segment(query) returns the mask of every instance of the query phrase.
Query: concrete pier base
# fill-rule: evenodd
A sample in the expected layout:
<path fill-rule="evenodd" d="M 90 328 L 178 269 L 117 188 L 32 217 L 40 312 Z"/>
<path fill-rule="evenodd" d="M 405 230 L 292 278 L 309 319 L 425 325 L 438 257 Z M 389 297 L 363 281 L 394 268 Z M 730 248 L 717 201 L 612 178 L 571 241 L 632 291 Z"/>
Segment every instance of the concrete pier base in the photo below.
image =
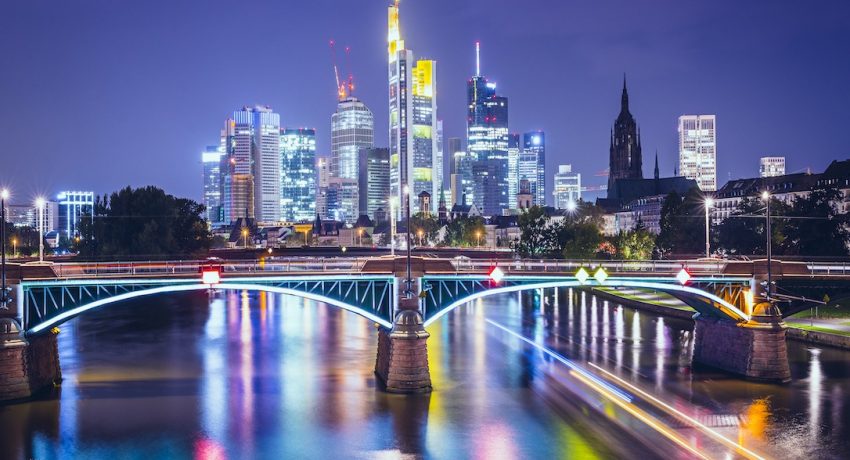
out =
<path fill-rule="evenodd" d="M 393 393 L 424 393 L 432 390 L 427 353 L 427 341 L 429 334 L 424 329 L 422 317 L 416 310 L 402 310 L 396 317 L 393 329 L 389 331 L 383 328 L 379 328 L 378 335 L 378 347 L 375 372 L 385 386 L 386 391 Z"/>
<path fill-rule="evenodd" d="M 739 323 L 721 319 L 697 317 L 695 324 L 695 342 L 693 358 L 694 363 L 707 365 L 739 375 L 751 380 L 773 382 L 788 382 L 791 378 L 786 345 L 786 327 L 778 311 L 767 304 L 758 304 L 750 321 Z"/>
<path fill-rule="evenodd" d="M 15 320 L 10 318 L 0 318 L 0 401 L 5 401 L 28 398 L 41 391 L 52 387 L 61 381 L 57 341 L 58 330 L 54 329 L 50 333 L 26 339 L 21 335 L 20 328 Z"/>

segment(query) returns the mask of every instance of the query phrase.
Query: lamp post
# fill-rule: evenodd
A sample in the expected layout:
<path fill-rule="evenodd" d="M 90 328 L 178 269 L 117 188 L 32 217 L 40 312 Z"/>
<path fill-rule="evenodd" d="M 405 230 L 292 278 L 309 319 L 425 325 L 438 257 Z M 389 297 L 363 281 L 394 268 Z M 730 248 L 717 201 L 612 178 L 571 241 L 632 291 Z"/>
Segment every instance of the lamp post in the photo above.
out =
<path fill-rule="evenodd" d="M 0 193 L 0 257 L 2 257 L 2 262 L 0 262 L 0 279 L 3 279 L 0 283 L 0 309 L 5 309 L 9 299 L 8 300 L 6 285 L 6 238 L 5 233 L 6 225 L 5 202 L 9 197 L 9 193 L 7 189 L 3 189 Z"/>
<path fill-rule="evenodd" d="M 705 210 L 705 240 L 706 258 L 710 258 L 710 213 L 713 206 L 714 202 L 713 198 L 707 197 L 704 204 Z"/>
<path fill-rule="evenodd" d="M 16 258 L 17 256 L 17 238 L 13 237 L 11 240 L 12 246 L 13 246 L 13 250 L 12 254 L 13 258 Z"/>
<path fill-rule="evenodd" d="M 358 246 L 362 246 L 362 240 L 363 228 L 358 228 Z"/>
<path fill-rule="evenodd" d="M 770 302 L 772 298 L 772 242 L 771 244 L 772 237 L 770 207 L 771 194 L 767 191 L 763 191 L 762 198 L 766 203 L 766 242 L 767 264 L 767 278 L 766 297 L 768 302 Z"/>
<path fill-rule="evenodd" d="M 394 211 L 393 200 L 389 198 L 389 207 L 390 229 L 390 243 L 391 255 L 394 259 L 395 253 L 395 229 L 397 220 Z"/>
<path fill-rule="evenodd" d="M 480 231 L 476 231 L 476 248 L 480 248 L 480 241 L 481 233 Z"/>
<path fill-rule="evenodd" d="M 403 191 L 404 204 L 406 211 L 406 221 L 407 229 L 406 233 L 407 257 L 407 268 L 406 291 L 405 293 L 407 298 L 412 298 L 414 294 L 412 290 L 412 281 L 411 258 L 411 237 L 410 204 L 409 195 L 410 191 L 409 186 L 405 185 Z"/>
<path fill-rule="evenodd" d="M 37 208 L 38 223 L 39 243 L 39 263 L 43 262 L 44 244 L 43 246 L 44 238 L 43 234 L 45 199 L 40 197 L 37 198 L 35 203 Z"/>
<path fill-rule="evenodd" d="M 243 228 L 241 234 L 242 232 L 243 239 L 243 243 L 244 249 L 247 249 L 248 248 L 248 244 L 247 240 L 248 236 L 248 232 L 247 228 Z"/>
<path fill-rule="evenodd" d="M 419 239 L 419 244 L 420 246 L 424 246 L 423 237 L 424 237 L 424 233 L 422 229 L 419 229 L 417 232 Z"/>

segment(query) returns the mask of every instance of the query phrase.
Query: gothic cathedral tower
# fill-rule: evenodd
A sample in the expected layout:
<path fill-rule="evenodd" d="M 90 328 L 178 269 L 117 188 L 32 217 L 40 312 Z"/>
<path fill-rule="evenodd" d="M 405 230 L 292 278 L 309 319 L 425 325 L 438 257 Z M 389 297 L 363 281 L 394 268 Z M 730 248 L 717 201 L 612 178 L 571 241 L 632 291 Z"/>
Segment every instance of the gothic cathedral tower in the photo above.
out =
<path fill-rule="evenodd" d="M 633 117 L 629 110 L 625 76 L 624 77 L 623 88 L 621 102 L 621 110 L 615 122 L 610 140 L 610 154 L 608 190 L 612 190 L 614 182 L 618 179 L 643 179 L 641 145 L 639 130 Z"/>

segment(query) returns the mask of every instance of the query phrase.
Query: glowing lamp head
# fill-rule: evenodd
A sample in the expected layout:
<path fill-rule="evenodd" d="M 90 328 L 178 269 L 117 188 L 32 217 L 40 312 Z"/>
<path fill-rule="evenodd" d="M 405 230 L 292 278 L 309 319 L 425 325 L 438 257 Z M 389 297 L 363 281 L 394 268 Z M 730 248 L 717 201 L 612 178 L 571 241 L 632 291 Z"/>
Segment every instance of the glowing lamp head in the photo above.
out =
<path fill-rule="evenodd" d="M 0 198 L 3 198 L 1 199 L 5 200 L 9 198 L 9 193 L 8 189 L 3 189 L 1 190 L 0 191 Z"/>
<path fill-rule="evenodd" d="M 491 280 L 498 284 L 499 283 L 504 279 L 505 274 L 503 270 L 499 267 L 497 266 L 490 271 L 489 276 Z"/>
<path fill-rule="evenodd" d="M 676 278 L 677 280 L 681 285 L 685 285 L 691 278 L 691 276 L 688 271 L 684 268 L 683 268 L 677 273 Z"/>
<path fill-rule="evenodd" d="M 712 208 L 714 205 L 714 199 L 710 197 L 705 200 L 705 206 L 708 208 Z"/>
<path fill-rule="evenodd" d="M 762 199 L 764 200 L 768 200 L 770 197 L 770 193 L 767 191 L 763 191 L 761 195 Z"/>
<path fill-rule="evenodd" d="M 590 276 L 587 270 L 583 267 L 582 267 L 576 272 L 575 276 L 578 281 L 582 284 L 586 283 Z"/>
<path fill-rule="evenodd" d="M 567 211 L 572 212 L 573 212 L 577 209 L 577 205 L 575 201 L 573 200 L 569 200 L 567 203 L 566 207 Z"/>
<path fill-rule="evenodd" d="M 41 197 L 37 197 L 39 198 L 36 198 L 35 203 L 36 207 L 40 209 L 44 207 L 45 205 L 45 199 Z"/>
<path fill-rule="evenodd" d="M 211 285 L 215 284 L 219 284 L 220 280 L 220 272 L 217 270 L 210 269 L 202 271 L 202 280 L 203 284 Z"/>

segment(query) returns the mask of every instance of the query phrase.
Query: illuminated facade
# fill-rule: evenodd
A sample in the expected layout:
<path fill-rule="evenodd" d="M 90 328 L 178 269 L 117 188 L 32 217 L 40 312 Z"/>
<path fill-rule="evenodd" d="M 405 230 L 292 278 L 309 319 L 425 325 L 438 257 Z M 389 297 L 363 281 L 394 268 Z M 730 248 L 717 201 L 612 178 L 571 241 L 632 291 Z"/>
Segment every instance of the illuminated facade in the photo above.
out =
<path fill-rule="evenodd" d="M 359 189 L 359 204 L 360 214 L 365 214 L 374 221 L 378 218 L 378 214 L 386 215 L 389 211 L 390 179 L 390 168 L 389 151 L 385 148 L 368 148 L 360 150 L 360 166 L 358 183 Z"/>
<path fill-rule="evenodd" d="M 558 171 L 554 176 L 554 202 L 556 209 L 573 210 L 581 198 L 581 174 L 572 171 L 571 165 L 559 165 Z"/>
<path fill-rule="evenodd" d="M 246 107 L 233 113 L 233 117 L 226 122 L 225 131 L 225 163 L 227 167 L 223 182 L 224 204 L 224 221 L 228 223 L 242 217 L 255 218 L 262 222 L 276 222 L 280 220 L 280 116 L 269 108 L 258 107 Z"/>
<path fill-rule="evenodd" d="M 331 172 L 333 176 L 349 179 L 356 180 L 358 176 L 359 166 L 359 151 L 363 148 L 370 148 L 374 146 L 374 125 L 373 114 L 363 102 L 353 97 L 348 97 L 338 102 L 337 111 L 332 115 L 331 126 Z"/>
<path fill-rule="evenodd" d="M 223 166 L 228 166 L 223 161 L 225 154 L 223 146 L 209 146 L 201 153 L 204 177 L 203 190 L 204 204 L 206 208 L 205 213 L 205 218 L 210 225 L 215 226 L 223 223 L 223 213 L 222 209 L 223 195 L 222 191 L 223 183 L 221 171 Z"/>
<path fill-rule="evenodd" d="M 400 33 L 398 1 L 388 8 L 388 55 L 390 164 L 391 168 L 391 200 L 399 218 L 404 214 L 404 207 L 399 205 L 406 187 L 409 191 L 405 204 L 410 207 L 413 214 L 414 199 L 422 190 L 432 193 L 441 186 L 437 182 L 443 175 L 435 173 L 435 166 L 443 161 L 437 158 L 441 152 L 437 145 L 438 131 L 436 96 L 436 61 L 430 60 L 413 61 L 413 51 L 406 49 Z"/>
<path fill-rule="evenodd" d="M 78 227 L 80 220 L 82 216 L 92 216 L 94 204 L 94 192 L 88 191 L 64 191 L 57 194 L 58 214 L 57 230 L 67 238 L 71 239 L 79 234 Z"/>
<path fill-rule="evenodd" d="M 509 197 L 515 197 L 518 193 L 518 186 L 519 182 L 518 175 L 518 165 L 521 147 L 519 134 L 511 133 L 508 140 L 508 193 Z M 515 204 L 515 200 L 511 202 Z"/>
<path fill-rule="evenodd" d="M 679 174 L 689 179 L 694 179 L 702 191 L 713 191 L 717 190 L 716 177 L 716 115 L 684 115 L 679 117 L 678 123 L 679 145 Z"/>
<path fill-rule="evenodd" d="M 772 156 L 774 157 L 761 157 L 759 167 L 760 177 L 773 177 L 785 175 L 786 173 L 785 157 Z"/>
<path fill-rule="evenodd" d="M 501 215 L 503 209 L 511 208 L 508 179 L 508 150 L 509 144 L 508 121 L 508 98 L 496 95 L 496 85 L 480 75 L 480 65 L 477 59 L 476 74 L 468 83 L 467 94 L 468 108 L 467 131 L 467 151 L 472 158 L 473 178 L 474 183 L 472 202 L 485 216 Z"/>
<path fill-rule="evenodd" d="M 529 180 L 530 191 L 532 198 L 532 204 L 537 205 L 544 206 L 546 201 L 545 192 L 545 135 L 543 131 L 531 131 L 523 134 L 523 144 L 517 164 L 517 177 L 520 182 L 524 179 Z"/>
<path fill-rule="evenodd" d="M 281 129 L 280 134 L 280 159 L 281 163 L 280 176 L 280 211 L 281 219 L 291 222 L 310 221 L 315 217 L 316 207 L 317 176 L 316 169 L 316 136 L 315 129 Z"/>

